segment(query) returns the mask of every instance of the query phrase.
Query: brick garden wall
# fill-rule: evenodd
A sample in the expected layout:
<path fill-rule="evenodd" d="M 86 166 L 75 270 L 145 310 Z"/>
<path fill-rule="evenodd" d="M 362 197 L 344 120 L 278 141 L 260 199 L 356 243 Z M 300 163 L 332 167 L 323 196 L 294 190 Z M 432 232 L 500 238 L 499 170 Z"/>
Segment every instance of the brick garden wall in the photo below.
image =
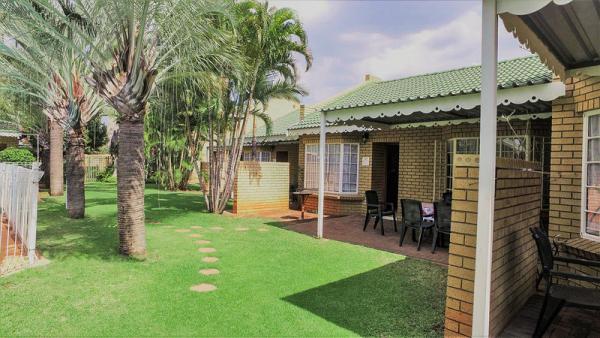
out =
<path fill-rule="evenodd" d="M 0 150 L 11 147 L 15 147 L 18 146 L 18 140 L 17 138 L 9 137 L 4 137 L 0 136 Z"/>
<path fill-rule="evenodd" d="M 287 210 L 289 207 L 289 163 L 241 161 L 239 169 L 234 184 L 234 194 L 233 212 L 240 214 L 255 213 L 263 211 L 274 211 Z"/>
<path fill-rule="evenodd" d="M 500 333 L 516 312 L 535 291 L 536 263 L 536 248 L 527 228 L 538 225 L 541 202 L 541 176 L 538 165 L 529 162 L 497 158 L 497 171 L 492 272 L 491 317 L 490 335 L 494 336 Z M 471 332 L 477 222 L 478 178 L 478 155 L 456 155 L 454 159 L 454 182 L 452 212 L 452 226 L 453 232 L 450 239 L 445 331 L 445 336 L 470 336 Z M 536 169 L 534 172 L 520 170 L 523 168 Z"/>
<path fill-rule="evenodd" d="M 566 96 L 553 101 L 552 130 L 550 189 L 550 211 L 549 232 L 552 237 L 558 235 L 564 239 L 580 237 L 581 213 L 581 194 L 583 126 L 583 119 L 584 113 L 591 110 L 600 109 L 600 77 L 584 77 L 566 79 Z M 600 271 L 573 266 L 569 269 L 565 265 L 564 269 L 573 272 L 580 272 L 600 276 Z"/>

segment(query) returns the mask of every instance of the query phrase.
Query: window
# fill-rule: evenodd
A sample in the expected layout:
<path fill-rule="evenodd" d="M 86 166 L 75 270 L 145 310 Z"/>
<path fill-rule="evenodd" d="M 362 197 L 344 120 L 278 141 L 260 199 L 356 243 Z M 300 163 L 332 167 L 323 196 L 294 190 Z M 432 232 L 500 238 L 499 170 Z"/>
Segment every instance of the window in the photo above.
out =
<path fill-rule="evenodd" d="M 584 148 L 582 182 L 582 216 L 581 233 L 583 237 L 600 240 L 600 110 L 586 114 L 584 121 Z"/>
<path fill-rule="evenodd" d="M 497 139 L 497 146 L 496 148 L 498 157 L 516 159 L 529 160 L 533 158 L 529 149 L 530 137 L 526 135 L 524 136 L 520 135 L 518 136 L 499 136 Z M 452 190 L 453 168 L 453 156 L 456 154 L 470 154 L 474 155 L 479 154 L 479 138 L 475 137 L 468 138 L 458 138 L 447 140 L 446 171 L 446 186 L 447 190 Z"/>
<path fill-rule="evenodd" d="M 271 152 L 265 151 L 259 151 L 257 155 L 257 157 L 258 161 L 263 162 L 270 162 L 271 160 Z"/>
<path fill-rule="evenodd" d="M 271 152 L 265 151 L 258 151 L 257 154 L 257 158 L 256 160 L 260 162 L 270 162 L 271 160 Z M 244 161 L 252 161 L 252 152 L 250 151 L 244 151 L 242 159 Z"/>
<path fill-rule="evenodd" d="M 329 192 L 344 193 L 358 193 L 358 161 L 359 155 L 358 144 L 327 144 L 325 156 L 325 191 Z M 319 144 L 310 144 L 305 146 L 305 178 L 304 185 L 306 189 L 318 189 L 319 177 L 318 178 L 319 166 Z"/>

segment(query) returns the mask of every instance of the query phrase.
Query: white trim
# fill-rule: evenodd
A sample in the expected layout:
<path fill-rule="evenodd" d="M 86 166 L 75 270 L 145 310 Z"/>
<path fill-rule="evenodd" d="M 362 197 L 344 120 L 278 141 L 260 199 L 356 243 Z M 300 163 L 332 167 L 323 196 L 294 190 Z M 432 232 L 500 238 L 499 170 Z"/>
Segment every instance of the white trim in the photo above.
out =
<path fill-rule="evenodd" d="M 368 132 L 390 129 L 400 129 L 424 127 L 437 127 L 453 125 L 459 125 L 464 123 L 468 123 L 472 124 L 480 122 L 480 118 L 473 118 L 469 119 L 442 120 L 438 121 L 419 122 L 398 124 L 390 124 L 388 128 L 374 129 L 362 128 L 358 128 L 355 124 L 347 125 L 347 122 L 341 122 L 342 124 L 328 127 L 328 133 L 348 133 L 358 131 L 370 131 Z M 552 112 L 543 112 L 545 113 L 528 114 L 514 115 L 510 117 L 511 120 L 520 120 L 524 121 L 528 120 L 547 119 L 552 117 Z M 297 136 L 319 134 L 319 128 L 306 128 L 304 129 L 300 129 L 292 130 L 292 132 L 296 132 Z M 508 118 L 503 116 L 499 116 L 497 121 L 506 121 Z"/>
<path fill-rule="evenodd" d="M 360 169 L 360 143 L 354 142 L 326 142 L 325 146 L 336 145 L 340 145 L 339 160 L 339 165 L 338 172 L 339 176 L 338 187 L 337 186 L 338 191 L 325 190 L 325 194 L 348 195 L 355 195 L 359 193 Z M 357 162 L 356 181 L 355 183 L 356 187 L 356 191 L 343 191 L 343 176 L 344 154 L 344 145 L 357 146 Z M 304 167 L 304 189 L 309 190 L 314 190 L 314 187 L 306 188 L 307 166 L 307 157 L 308 153 L 306 149 L 310 146 L 314 146 L 319 144 L 311 143 L 306 143 L 304 151 L 305 152 Z M 327 152 L 326 150 L 325 162 L 329 161 L 328 160 Z"/>
<path fill-rule="evenodd" d="M 566 5 L 574 0 L 498 0 L 497 11 L 498 14 L 508 13 L 516 15 L 523 15 L 530 14 L 536 12 L 540 10 L 552 2 L 556 5 Z"/>
<path fill-rule="evenodd" d="M 497 0 L 484 0 L 482 4 L 482 30 L 481 105 L 480 150 L 477 215 L 475 269 L 474 276 L 472 337 L 488 337 L 490 333 L 491 274 L 492 267 L 495 199 L 496 146 L 497 124 L 497 105 L 499 92 L 497 88 L 498 27 Z"/>
<path fill-rule="evenodd" d="M 566 72 L 566 76 L 569 77 L 576 77 L 584 75 L 587 76 L 600 76 L 600 65 L 595 65 L 597 66 L 583 67 L 579 68 L 571 69 Z"/>
<path fill-rule="evenodd" d="M 584 113 L 583 124 L 583 135 L 582 167 L 581 192 L 580 215 L 580 237 L 595 241 L 600 241 L 600 236 L 591 235 L 586 232 L 587 222 L 587 213 L 586 209 L 588 188 L 587 181 L 587 164 L 591 162 L 587 161 L 588 155 L 588 144 L 589 136 L 588 123 L 590 116 L 600 115 L 600 110 L 592 110 Z"/>
<path fill-rule="evenodd" d="M 506 29 L 510 33 L 524 46 L 533 53 L 538 55 L 543 63 L 547 66 L 557 75 L 563 80 L 567 79 L 566 68 L 562 63 L 539 38 L 522 20 L 519 16 L 509 13 L 505 13 L 500 15 Z"/>
<path fill-rule="evenodd" d="M 335 122 L 359 120 L 366 118 L 375 118 L 390 117 L 404 115 L 410 115 L 415 112 L 420 112 L 424 113 L 456 111 L 473 109 L 481 105 L 481 93 L 468 94 L 440 97 L 429 99 L 375 105 L 340 109 L 327 112 L 327 122 Z M 561 82 L 556 81 L 547 83 L 523 87 L 518 87 L 499 90 L 496 101 L 496 105 L 522 104 L 528 102 L 534 103 L 540 100 L 545 101 L 551 101 L 561 96 L 565 96 L 565 85 Z"/>

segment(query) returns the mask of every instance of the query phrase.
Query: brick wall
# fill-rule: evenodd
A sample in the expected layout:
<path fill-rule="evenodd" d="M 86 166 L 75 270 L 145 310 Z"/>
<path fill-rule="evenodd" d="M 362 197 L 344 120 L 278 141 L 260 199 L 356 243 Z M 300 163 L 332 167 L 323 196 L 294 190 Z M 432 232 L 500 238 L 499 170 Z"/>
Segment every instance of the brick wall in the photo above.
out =
<path fill-rule="evenodd" d="M 0 136 L 0 150 L 11 147 L 15 147 L 18 146 L 18 140 L 17 138 L 9 137 L 4 137 Z"/>
<path fill-rule="evenodd" d="M 329 199 L 325 200 L 325 209 L 334 211 L 341 210 L 345 213 L 363 213 L 365 209 L 364 201 L 364 191 L 373 189 L 378 191 L 381 200 L 384 201 L 385 195 L 382 187 L 385 181 L 385 162 L 381 157 L 385 149 L 383 144 L 398 144 L 400 153 L 399 162 L 398 201 L 403 198 L 409 198 L 429 202 L 439 199 L 446 188 L 446 144 L 447 140 L 454 138 L 479 136 L 479 124 L 462 124 L 454 126 L 410 128 L 371 132 L 368 141 L 364 144 L 360 144 L 362 138 L 361 133 L 327 134 L 327 143 L 343 142 L 360 143 L 359 154 L 360 158 L 369 157 L 369 166 L 363 166 L 359 162 L 359 191 L 346 201 Z M 498 122 L 498 135 L 503 136 L 528 133 L 537 136 L 549 136 L 550 119 L 525 121 L 517 120 L 511 121 L 510 125 L 505 122 Z M 304 173 L 304 152 L 306 144 L 318 143 L 318 135 L 306 135 L 300 137 L 298 153 L 298 175 L 299 187 L 303 187 Z M 362 203 L 357 203 L 356 198 L 361 199 Z M 339 206 L 327 204 L 344 204 Z"/>
<path fill-rule="evenodd" d="M 490 335 L 494 336 L 500 333 L 516 312 L 535 291 L 536 262 L 536 248 L 527 228 L 538 225 L 541 202 L 541 176 L 538 165 L 528 162 L 498 158 L 497 163 L 497 172 L 492 266 L 491 321 Z M 471 335 L 477 222 L 478 164 L 478 155 L 456 155 L 454 159 L 454 180 L 452 214 L 452 233 L 450 242 L 445 329 L 446 336 Z M 535 169 L 535 172 L 520 170 L 523 168 Z"/>
<path fill-rule="evenodd" d="M 287 210 L 289 206 L 289 163 L 241 161 L 239 169 L 234 184 L 234 199 L 233 212 L 241 214 L 275 210 Z"/>
<path fill-rule="evenodd" d="M 583 120 L 584 113 L 591 110 L 600 109 L 600 77 L 585 77 L 566 79 L 566 95 L 553 102 L 552 131 L 550 186 L 550 209 L 549 230 L 550 236 L 560 235 L 563 239 L 580 237 L 582 187 L 581 188 L 582 166 Z M 563 268 L 572 272 L 580 272 L 600 276 L 600 271 L 589 269 L 581 269 L 571 265 L 571 269 Z"/>

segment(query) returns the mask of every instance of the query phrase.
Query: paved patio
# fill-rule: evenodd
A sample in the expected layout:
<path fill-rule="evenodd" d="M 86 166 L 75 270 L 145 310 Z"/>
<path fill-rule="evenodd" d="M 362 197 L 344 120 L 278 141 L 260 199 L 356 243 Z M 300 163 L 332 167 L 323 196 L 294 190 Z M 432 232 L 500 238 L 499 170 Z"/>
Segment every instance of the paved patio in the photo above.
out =
<path fill-rule="evenodd" d="M 544 337 L 558 338 L 567 337 L 579 337 L 583 338 L 588 337 L 600 337 L 600 322 L 598 319 L 600 315 L 600 311 L 589 310 L 566 307 L 562 309 L 544 335 Z M 531 297 L 515 318 L 508 325 L 500 336 L 503 337 L 531 337 L 535 329 L 535 327 L 544 298 L 540 295 L 536 295 Z"/>
<path fill-rule="evenodd" d="M 448 249 L 444 247 L 437 247 L 435 254 L 431 254 L 431 237 L 426 234 L 423 241 L 420 251 L 417 251 L 417 244 L 411 240 L 410 234 L 408 231 L 402 247 L 399 246 L 399 232 L 394 232 L 392 221 L 385 220 L 385 236 L 381 236 L 380 228 L 373 230 L 373 221 L 371 221 L 365 232 L 363 232 L 364 216 L 360 215 L 351 215 L 349 216 L 327 218 L 324 222 L 324 238 L 331 239 L 396 253 L 415 258 L 428 260 L 443 265 L 447 265 L 448 261 Z M 285 228 L 294 231 L 312 236 L 316 236 L 317 228 L 317 221 L 313 219 L 302 221 L 290 221 L 285 224 Z"/>

